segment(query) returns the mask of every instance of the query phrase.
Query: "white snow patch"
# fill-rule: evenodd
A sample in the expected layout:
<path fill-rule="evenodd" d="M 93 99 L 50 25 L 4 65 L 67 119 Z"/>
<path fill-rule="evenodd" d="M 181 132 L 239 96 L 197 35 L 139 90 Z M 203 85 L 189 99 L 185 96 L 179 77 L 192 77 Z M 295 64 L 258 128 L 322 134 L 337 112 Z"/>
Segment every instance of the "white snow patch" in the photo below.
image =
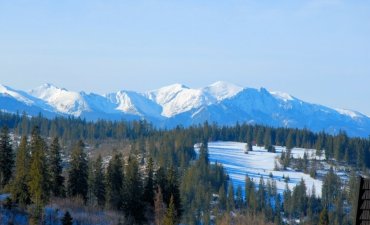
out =
<path fill-rule="evenodd" d="M 291 101 L 295 99 L 290 95 L 286 93 L 277 91 L 271 91 L 270 93 L 276 98 L 280 99 L 286 102 L 289 101 Z"/>
<path fill-rule="evenodd" d="M 229 98 L 235 95 L 240 92 L 243 88 L 239 86 L 227 82 L 221 81 L 217 81 L 209 86 L 202 89 L 204 92 L 209 94 L 215 98 L 218 100 L 216 101 L 220 101 L 224 99 Z"/>
<path fill-rule="evenodd" d="M 243 193 L 245 188 L 245 178 L 247 174 L 257 185 L 261 176 L 266 181 L 270 179 L 270 172 L 273 176 L 272 179 L 276 181 L 278 192 L 281 193 L 285 190 L 286 183 L 283 177 L 289 177 L 288 185 L 291 190 L 303 179 L 305 182 L 307 189 L 307 194 L 311 194 L 313 186 L 315 186 L 316 196 L 321 196 L 322 185 L 322 181 L 313 178 L 308 175 L 301 172 L 297 172 L 289 169 L 284 171 L 274 171 L 275 163 L 283 150 L 285 150 L 285 147 L 276 146 L 276 153 L 270 153 L 263 147 L 253 146 L 253 150 L 247 154 L 244 153 L 246 147 L 246 143 L 234 142 L 224 142 L 221 141 L 217 142 L 212 142 L 208 143 L 209 159 L 211 163 L 221 163 L 231 178 L 235 188 L 239 185 L 242 187 Z M 305 152 L 307 153 L 309 157 L 316 157 L 313 152 L 316 150 L 310 149 L 294 148 L 291 155 L 295 158 L 302 158 Z M 195 145 L 195 150 L 199 152 L 199 145 Z"/>
<path fill-rule="evenodd" d="M 352 118 L 356 118 L 361 117 L 361 114 L 358 113 L 354 111 L 345 109 L 336 109 L 338 108 L 334 109 L 341 114 L 344 115 L 348 116 Z"/>

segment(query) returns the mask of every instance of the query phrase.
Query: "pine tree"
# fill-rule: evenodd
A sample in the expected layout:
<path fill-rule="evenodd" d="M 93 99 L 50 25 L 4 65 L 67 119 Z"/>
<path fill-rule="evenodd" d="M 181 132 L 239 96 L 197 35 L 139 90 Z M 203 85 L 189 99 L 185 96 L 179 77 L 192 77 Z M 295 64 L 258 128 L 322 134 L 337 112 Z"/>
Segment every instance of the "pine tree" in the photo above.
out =
<path fill-rule="evenodd" d="M 181 217 L 181 202 L 179 186 L 178 177 L 176 170 L 174 167 L 170 167 L 168 170 L 166 179 L 167 181 L 164 195 L 164 199 L 165 203 L 169 205 L 171 196 L 175 197 L 174 198 L 174 202 L 176 210 L 177 216 Z M 205 170 L 208 171 L 208 169 Z"/>
<path fill-rule="evenodd" d="M 334 171 L 332 167 L 331 167 L 329 171 L 325 176 L 323 180 L 322 193 L 322 198 L 323 206 L 326 207 L 331 207 L 334 203 L 336 199 L 339 195 L 340 193 L 341 181 L 339 177 Z"/>
<path fill-rule="evenodd" d="M 326 208 L 324 208 L 321 212 L 320 214 L 319 225 L 329 225 L 329 220 L 328 213 Z"/>
<path fill-rule="evenodd" d="M 107 168 L 106 177 L 106 199 L 108 207 L 108 208 L 118 210 L 122 208 L 122 198 L 123 192 L 122 194 L 124 176 L 122 155 L 120 154 L 115 154 L 111 160 L 110 160 Z"/>
<path fill-rule="evenodd" d="M 163 197 L 162 192 L 160 187 L 157 188 L 159 189 L 155 192 L 154 203 L 155 223 L 155 225 L 163 225 L 165 216 L 166 214 L 166 207 L 163 201 Z"/>
<path fill-rule="evenodd" d="M 236 198 L 235 203 L 236 201 L 236 207 L 237 209 L 241 209 L 243 206 L 243 202 L 242 189 L 240 185 L 238 185 L 236 193 Z"/>
<path fill-rule="evenodd" d="M 143 204 L 142 200 L 143 196 L 143 189 L 141 179 L 139 172 L 138 162 L 134 156 L 130 156 L 128 160 L 128 164 L 125 170 L 124 185 L 124 189 L 123 208 L 125 213 L 127 217 L 135 220 L 135 222 L 139 222 L 144 220 L 143 212 L 142 207 L 143 209 Z"/>
<path fill-rule="evenodd" d="M 218 194 L 219 196 L 218 205 L 220 210 L 225 210 L 226 208 L 226 203 L 227 199 L 226 192 L 224 184 L 223 183 L 219 190 Z"/>
<path fill-rule="evenodd" d="M 6 186 L 9 182 L 12 176 L 12 173 L 14 165 L 14 155 L 8 128 L 7 127 L 3 127 L 1 131 L 0 138 L 0 190 Z"/>
<path fill-rule="evenodd" d="M 87 184 L 88 182 L 87 195 L 87 204 L 91 206 L 97 205 L 97 199 L 94 192 L 95 187 L 94 184 L 95 175 L 94 162 L 90 161 L 88 163 L 88 177 Z"/>
<path fill-rule="evenodd" d="M 50 150 L 49 162 L 50 168 L 50 176 L 51 190 L 52 194 L 56 197 L 64 197 L 65 195 L 64 180 L 65 180 L 63 176 L 62 175 L 62 170 L 63 170 L 61 154 L 60 149 L 59 140 L 56 136 L 51 143 Z"/>
<path fill-rule="evenodd" d="M 266 204 L 266 193 L 264 181 L 262 177 L 260 179 L 258 188 L 257 193 L 257 201 L 258 205 L 257 210 L 262 211 L 264 208 Z"/>
<path fill-rule="evenodd" d="M 101 155 L 99 155 L 94 165 L 94 169 L 93 186 L 93 191 L 96 198 L 99 206 L 104 207 L 105 203 L 105 194 L 106 196 L 105 182 L 104 184 L 105 178 L 103 164 Z"/>
<path fill-rule="evenodd" d="M 84 144 L 81 140 L 76 143 L 76 144 L 71 154 L 71 159 L 69 172 L 68 187 L 68 193 L 70 197 L 79 197 L 83 198 L 86 202 L 87 199 L 88 183 L 88 160 L 86 155 L 84 151 Z"/>
<path fill-rule="evenodd" d="M 12 196 L 14 201 L 20 205 L 23 208 L 28 204 L 30 203 L 30 197 L 28 185 L 29 178 L 28 174 L 30 161 L 30 156 L 28 150 L 28 146 L 27 137 L 23 136 L 21 139 L 21 141 L 17 151 L 14 178 L 12 181 L 11 190 Z"/>
<path fill-rule="evenodd" d="M 66 211 L 66 212 L 63 217 L 62 220 L 62 225 L 73 225 L 73 219 L 70 214 L 69 211 Z"/>
<path fill-rule="evenodd" d="M 38 128 L 36 126 L 32 132 L 32 137 L 30 146 L 31 152 L 31 160 L 30 165 L 29 180 L 28 184 L 31 198 L 32 202 L 36 205 L 36 208 L 39 208 L 46 204 L 50 195 L 50 188 L 49 171 L 47 166 L 46 151 L 46 144 L 42 138 L 40 137 Z"/>
<path fill-rule="evenodd" d="M 168 208 L 167 211 L 166 215 L 164 219 L 164 225 L 175 225 L 176 223 L 176 210 L 174 202 L 174 199 L 173 194 L 170 199 L 170 203 Z"/>
<path fill-rule="evenodd" d="M 228 189 L 227 204 L 227 211 L 229 212 L 234 210 L 235 208 L 235 203 L 234 192 L 234 188 L 232 182 L 230 182 L 229 185 Z"/>
<path fill-rule="evenodd" d="M 152 205 L 154 204 L 154 188 L 153 171 L 153 161 L 151 157 L 148 159 L 147 170 L 147 177 L 146 182 L 144 190 L 144 201 Z"/>
<path fill-rule="evenodd" d="M 352 170 L 351 174 L 350 175 L 348 186 L 349 186 L 348 193 L 347 192 L 349 202 L 351 206 L 351 211 L 350 213 L 352 221 L 354 221 L 356 217 L 356 207 L 358 203 L 359 189 L 360 184 L 359 179 L 355 171 Z"/>
<path fill-rule="evenodd" d="M 289 188 L 288 184 L 286 184 L 286 187 L 283 193 L 283 207 L 285 214 L 289 217 L 291 215 L 292 207 L 292 197 L 291 190 Z"/>
<path fill-rule="evenodd" d="M 257 208 L 257 200 L 256 196 L 255 185 L 253 181 L 247 176 L 246 177 L 245 189 L 246 195 L 246 202 L 247 208 L 251 210 L 253 212 L 255 212 Z"/>
<path fill-rule="evenodd" d="M 307 209 L 307 202 L 306 187 L 305 183 L 303 179 L 301 179 L 301 181 L 298 185 L 294 187 L 292 197 L 292 207 L 295 214 L 295 216 L 304 216 Z"/>

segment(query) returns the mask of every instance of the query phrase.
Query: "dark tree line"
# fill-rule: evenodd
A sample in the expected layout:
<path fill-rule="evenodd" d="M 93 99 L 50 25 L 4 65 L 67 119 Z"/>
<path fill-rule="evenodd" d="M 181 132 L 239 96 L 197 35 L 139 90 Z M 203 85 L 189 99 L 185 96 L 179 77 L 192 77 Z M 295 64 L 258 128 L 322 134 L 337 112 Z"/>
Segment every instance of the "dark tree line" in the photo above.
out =
<path fill-rule="evenodd" d="M 121 140 L 125 139 L 134 140 L 139 143 L 149 139 L 162 140 L 159 147 L 175 148 L 181 146 L 191 146 L 191 144 L 184 142 L 192 141 L 192 145 L 195 141 L 210 140 L 239 141 L 247 142 L 250 148 L 252 143 L 263 146 L 273 151 L 272 146 L 275 145 L 287 146 L 288 149 L 295 147 L 312 148 L 317 149 L 318 153 L 325 154 L 327 159 L 333 159 L 344 162 L 362 169 L 370 167 L 370 139 L 349 137 L 342 131 L 335 135 L 327 134 L 323 132 L 315 133 L 305 129 L 281 128 L 276 128 L 264 126 L 243 124 L 237 124 L 234 126 L 221 126 L 205 123 L 201 125 L 184 128 L 180 126 L 170 130 L 163 130 L 154 128 L 150 123 L 143 121 L 108 121 L 100 120 L 93 122 L 77 118 L 68 117 L 70 118 L 59 117 L 52 119 L 45 118 L 40 115 L 36 117 L 29 117 L 25 114 L 12 114 L 0 112 L 0 126 L 8 126 L 17 136 L 27 135 L 31 134 L 32 127 L 38 126 L 40 129 L 40 135 L 47 137 L 54 137 L 58 136 L 62 143 L 73 141 L 84 140 L 88 141 L 108 139 L 114 139 Z M 182 162 L 184 166 L 194 155 L 188 153 L 171 159 L 177 163 Z M 167 139 L 173 139 L 175 133 L 178 137 L 174 145 L 169 146 Z M 181 149 L 185 151 L 192 151 L 188 149 Z"/>

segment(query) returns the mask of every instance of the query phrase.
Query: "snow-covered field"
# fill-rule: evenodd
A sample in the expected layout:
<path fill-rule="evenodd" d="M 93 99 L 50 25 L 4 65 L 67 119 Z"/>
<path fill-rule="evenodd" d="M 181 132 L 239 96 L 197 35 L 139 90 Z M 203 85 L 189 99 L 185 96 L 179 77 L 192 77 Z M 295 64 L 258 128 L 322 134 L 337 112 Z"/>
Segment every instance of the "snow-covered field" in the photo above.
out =
<path fill-rule="evenodd" d="M 312 194 L 312 188 L 315 187 L 316 196 L 321 196 L 322 181 L 312 178 L 308 175 L 301 172 L 297 172 L 288 168 L 288 170 L 280 171 L 274 171 L 275 166 L 275 162 L 278 163 L 278 158 L 285 149 L 285 147 L 276 146 L 276 153 L 270 153 L 263 147 L 253 146 L 253 151 L 246 154 L 244 153 L 246 145 L 246 143 L 234 142 L 220 142 L 212 142 L 208 143 L 209 159 L 211 163 L 217 162 L 223 164 L 233 183 L 235 190 L 238 185 L 241 185 L 244 194 L 245 179 L 246 175 L 253 179 L 257 186 L 258 185 L 260 177 L 263 177 L 265 184 L 268 179 L 272 179 L 276 181 L 278 192 L 281 193 L 285 190 L 286 184 L 284 177 L 289 177 L 288 185 L 291 190 L 303 179 L 306 185 L 308 194 Z M 311 158 L 315 157 L 321 159 L 315 155 L 315 150 L 311 149 L 294 148 L 292 151 L 292 157 L 297 158 L 303 158 L 304 152 Z M 197 144 L 194 149 L 198 152 L 199 148 Z M 272 178 L 270 178 L 270 173 L 272 174 Z"/>

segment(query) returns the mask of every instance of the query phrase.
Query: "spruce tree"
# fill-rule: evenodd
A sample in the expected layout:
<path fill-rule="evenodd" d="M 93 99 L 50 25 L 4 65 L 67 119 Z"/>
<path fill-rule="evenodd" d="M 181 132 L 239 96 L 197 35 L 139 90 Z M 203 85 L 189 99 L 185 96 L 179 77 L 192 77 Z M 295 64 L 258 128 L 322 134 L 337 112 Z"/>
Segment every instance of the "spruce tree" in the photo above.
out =
<path fill-rule="evenodd" d="M 145 186 L 144 191 L 144 201 L 152 205 L 154 204 L 154 188 L 153 171 L 153 161 L 151 157 L 150 157 L 147 164 L 147 177 Z"/>
<path fill-rule="evenodd" d="M 63 217 L 62 220 L 62 225 L 73 225 L 73 219 L 70 214 L 69 211 L 66 211 L 66 212 Z"/>
<path fill-rule="evenodd" d="M 238 209 L 242 209 L 243 205 L 243 202 L 242 189 L 240 185 L 238 185 L 236 193 L 236 201 L 235 199 L 236 204 L 236 208 Z"/>
<path fill-rule="evenodd" d="M 62 175 L 62 170 L 63 170 L 61 154 L 61 148 L 59 144 L 59 140 L 56 136 L 51 143 L 50 150 L 49 160 L 50 170 L 50 176 L 51 190 L 52 194 L 56 197 L 64 197 L 65 195 L 64 180 L 65 180 L 63 176 Z"/>
<path fill-rule="evenodd" d="M 93 191 L 96 198 L 99 206 L 104 207 L 105 203 L 105 198 L 106 192 L 105 185 L 104 181 L 105 181 L 104 169 L 101 155 L 99 155 L 94 165 L 94 169 L 93 186 Z"/>
<path fill-rule="evenodd" d="M 155 225 L 163 225 L 165 216 L 166 214 L 166 207 L 163 201 L 163 197 L 162 192 L 160 187 L 157 188 L 159 189 L 155 192 L 154 203 L 154 207 Z"/>
<path fill-rule="evenodd" d="M 28 150 L 28 145 L 27 138 L 28 137 L 24 136 L 21 139 L 20 144 L 17 151 L 16 158 L 14 178 L 12 181 L 11 189 L 11 193 L 14 201 L 20 205 L 23 208 L 28 204 L 30 203 L 30 197 L 28 184 L 29 178 L 28 174 L 29 170 L 30 160 L 30 156 Z"/>
<path fill-rule="evenodd" d="M 251 210 L 252 212 L 256 212 L 257 206 L 257 200 L 255 186 L 254 182 L 247 176 L 246 177 L 245 189 L 246 195 L 246 202 L 247 208 Z"/>
<path fill-rule="evenodd" d="M 122 155 L 120 154 L 115 154 L 111 160 L 110 160 L 107 168 L 106 177 L 106 200 L 108 208 L 117 210 L 122 209 L 123 181 L 124 180 L 123 165 Z"/>
<path fill-rule="evenodd" d="M 260 181 L 258 186 L 257 197 L 258 207 L 256 208 L 260 211 L 262 211 L 264 208 L 266 204 L 266 195 L 265 184 L 263 179 L 261 176 Z"/>
<path fill-rule="evenodd" d="M 165 203 L 169 205 L 171 196 L 175 197 L 174 198 L 174 202 L 176 210 L 177 216 L 181 217 L 181 202 L 178 177 L 175 167 L 171 167 L 168 169 L 167 176 L 167 183 L 164 196 Z"/>
<path fill-rule="evenodd" d="M 340 193 L 341 181 L 339 177 L 334 171 L 332 167 L 331 167 L 329 171 L 325 176 L 323 180 L 322 191 L 322 198 L 323 206 L 328 208 L 332 206 L 339 195 Z"/>
<path fill-rule="evenodd" d="M 12 176 L 12 173 L 14 165 L 14 155 L 11 140 L 9 135 L 9 131 L 7 127 L 3 127 L 1 131 L 0 138 L 0 190 L 6 186 L 9 182 Z"/>
<path fill-rule="evenodd" d="M 172 194 L 171 196 L 169 206 L 167 210 L 166 215 L 164 219 L 164 225 L 175 225 L 176 223 L 176 210 L 174 202 L 174 198 Z"/>
<path fill-rule="evenodd" d="M 85 152 L 84 151 L 84 144 L 81 140 L 76 143 L 74 148 L 71 154 L 71 159 L 69 172 L 68 187 L 68 193 L 70 197 L 79 197 L 83 198 L 83 200 L 87 201 L 88 181 L 88 160 Z"/>
<path fill-rule="evenodd" d="M 139 171 L 138 162 L 134 156 L 130 156 L 128 160 L 128 164 L 126 167 L 125 172 L 124 183 L 124 187 L 123 192 L 124 190 L 123 207 L 124 211 L 127 217 L 135 220 L 135 222 L 140 222 L 144 220 L 143 209 L 142 211 L 143 205 L 143 200 L 142 202 L 143 194 L 143 190 L 141 178 Z"/>
<path fill-rule="evenodd" d="M 227 199 L 226 192 L 224 184 L 223 183 L 219 190 L 218 194 L 219 196 L 218 205 L 220 210 L 225 210 L 226 208 L 226 203 Z"/>
<path fill-rule="evenodd" d="M 28 184 L 31 198 L 32 202 L 36 205 L 36 208 L 39 208 L 46 204 L 50 195 L 50 184 L 49 171 L 47 166 L 46 149 L 46 144 L 39 134 L 39 130 L 36 126 L 32 132 L 31 144 L 30 145 L 31 153 L 31 157 L 29 175 L 29 180 Z"/>
<path fill-rule="evenodd" d="M 227 211 L 229 212 L 234 210 L 235 208 L 235 203 L 234 192 L 234 188 L 232 182 L 230 181 L 228 189 L 227 202 Z"/>
<path fill-rule="evenodd" d="M 324 208 L 321 212 L 320 214 L 319 225 L 329 225 L 329 218 L 328 213 L 326 208 Z"/>

